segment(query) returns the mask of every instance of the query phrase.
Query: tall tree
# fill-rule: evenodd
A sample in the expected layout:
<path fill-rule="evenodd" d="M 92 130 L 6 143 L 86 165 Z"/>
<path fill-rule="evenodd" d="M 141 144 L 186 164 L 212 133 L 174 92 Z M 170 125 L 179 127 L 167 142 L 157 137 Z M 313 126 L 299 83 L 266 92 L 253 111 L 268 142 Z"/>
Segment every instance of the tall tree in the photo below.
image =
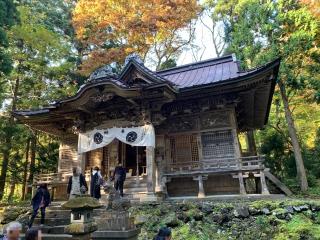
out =
<path fill-rule="evenodd" d="M 17 22 L 18 18 L 18 14 L 15 6 L 12 0 L 0 0 L 0 76 L 3 74 L 7 74 L 11 71 L 12 67 L 12 65 L 11 67 L 12 62 L 9 55 L 6 50 L 8 46 L 8 41 L 6 32 L 7 32 L 9 28 Z"/>
<path fill-rule="evenodd" d="M 86 53 L 84 61 L 82 65 L 82 73 L 87 74 L 97 67 L 114 62 L 123 62 L 125 57 L 132 52 L 138 52 L 144 59 L 150 50 L 155 53 L 156 61 L 156 66 L 160 67 L 162 62 L 166 61 L 190 41 L 190 39 L 183 40 L 179 34 L 179 30 L 190 27 L 190 23 L 197 15 L 199 8 L 196 0 L 182 0 L 178 1 L 162 0 L 136 0 L 132 1 L 114 0 L 95 0 L 91 1 L 79 0 L 76 5 L 73 15 L 73 24 L 78 38 L 86 49 Z M 171 55 L 168 57 L 163 55 Z"/>
<path fill-rule="evenodd" d="M 227 52 L 235 52 L 240 59 L 244 63 L 243 67 L 247 68 L 254 67 L 280 56 L 282 60 L 278 81 L 279 90 L 283 104 L 290 138 L 296 162 L 297 174 L 302 192 L 307 190 L 308 186 L 304 164 L 302 157 L 300 144 L 292 111 L 289 106 L 290 102 L 288 95 L 288 89 L 290 94 L 303 94 L 303 90 L 308 89 L 314 89 L 316 98 L 317 91 L 314 87 L 318 84 L 317 77 L 310 74 L 309 70 L 319 66 L 319 60 L 313 56 L 319 56 L 319 21 L 311 14 L 310 10 L 305 7 L 296 0 L 262 1 L 264 2 L 252 0 L 233 0 L 227 3 L 222 0 L 210 0 L 211 6 L 215 7 L 215 18 L 224 23 L 225 27 L 226 39 L 228 45 Z"/>
<path fill-rule="evenodd" d="M 8 33 L 9 45 L 8 49 L 15 64 L 12 73 L 8 76 L 4 77 L 5 81 L 5 92 L 7 96 L 7 103 L 5 106 L 6 114 L 4 114 L 3 125 L 2 131 L 4 132 L 4 136 L 1 140 L 2 144 L 1 152 L 3 157 L 0 175 L 0 199 L 2 199 L 10 161 L 12 148 L 14 144 L 13 139 L 17 133 L 15 129 L 17 129 L 12 112 L 20 108 L 36 108 L 49 103 L 54 99 L 71 94 L 75 91 L 75 85 L 65 79 L 61 76 L 67 76 L 69 69 L 75 64 L 68 61 L 69 55 L 72 54 L 71 48 L 66 39 L 56 32 L 50 31 L 45 23 L 44 25 L 45 14 L 37 13 L 27 6 L 21 6 L 18 8 L 21 21 L 19 25 L 14 25 Z"/>

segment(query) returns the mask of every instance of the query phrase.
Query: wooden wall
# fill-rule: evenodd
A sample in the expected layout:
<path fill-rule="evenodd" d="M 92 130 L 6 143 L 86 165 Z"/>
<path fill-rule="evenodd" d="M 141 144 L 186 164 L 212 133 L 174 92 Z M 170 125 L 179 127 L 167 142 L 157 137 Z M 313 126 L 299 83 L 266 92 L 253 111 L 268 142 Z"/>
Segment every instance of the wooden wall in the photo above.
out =
<path fill-rule="evenodd" d="M 167 184 L 167 189 L 169 197 L 192 196 L 197 196 L 198 194 L 198 181 L 193 180 L 193 178 L 191 177 L 180 177 L 178 178 L 174 178 L 168 183 Z"/>
<path fill-rule="evenodd" d="M 80 162 L 78 161 L 77 152 L 77 142 L 73 140 L 65 140 L 60 143 L 59 152 L 59 157 L 58 170 L 59 172 L 68 171 L 72 171 L 72 167 L 79 166 L 80 168 Z"/>
<path fill-rule="evenodd" d="M 86 170 L 90 170 L 92 168 L 96 166 L 100 168 L 101 168 L 101 166 L 103 158 L 103 148 L 99 148 L 91 151 L 86 154 Z"/>
<path fill-rule="evenodd" d="M 225 194 L 239 194 L 239 180 L 235 178 L 234 177 L 233 179 L 231 175 L 218 175 L 214 176 L 209 176 L 208 179 L 203 181 L 204 185 L 204 188 L 206 195 Z"/>

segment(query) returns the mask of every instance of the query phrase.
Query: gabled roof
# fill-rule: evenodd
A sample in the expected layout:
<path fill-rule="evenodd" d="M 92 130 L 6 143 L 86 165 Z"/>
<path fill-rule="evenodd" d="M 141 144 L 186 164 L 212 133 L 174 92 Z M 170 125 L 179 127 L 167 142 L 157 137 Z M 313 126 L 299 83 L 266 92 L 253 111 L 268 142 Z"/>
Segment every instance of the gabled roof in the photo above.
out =
<path fill-rule="evenodd" d="M 166 79 L 164 78 L 160 75 L 155 72 L 152 71 L 148 68 L 144 66 L 143 62 L 138 60 L 135 58 L 131 58 L 126 64 L 122 71 L 121 72 L 118 78 L 119 79 L 123 81 L 126 79 L 126 76 L 131 74 L 133 70 L 134 71 L 137 70 L 141 72 L 143 74 L 152 82 L 149 83 L 171 83 Z"/>
<path fill-rule="evenodd" d="M 91 75 L 86 84 L 83 85 L 74 96 L 56 102 L 48 107 L 39 110 L 21 111 L 15 111 L 14 116 L 22 122 L 35 126 L 49 132 L 49 126 L 52 130 L 57 129 L 57 124 L 70 122 L 74 121 L 66 116 L 70 113 L 87 112 L 99 105 L 92 100 L 97 96 L 112 94 L 117 97 L 122 98 L 132 104 L 139 102 L 143 97 L 144 101 L 154 100 L 171 103 L 172 102 L 200 98 L 204 96 L 221 96 L 221 94 L 236 94 L 241 100 L 237 107 L 239 109 L 239 127 L 243 129 L 251 129 L 263 127 L 267 121 L 280 63 L 280 59 L 277 59 L 258 68 L 247 71 L 241 71 L 238 63 L 233 55 L 225 56 L 154 72 L 144 66 L 143 62 L 135 56 L 129 56 L 126 61 L 125 66 L 119 75 L 113 73 L 110 67 L 105 66 L 96 70 Z M 244 119 L 248 124 L 246 126 L 242 123 L 240 118 Z"/>
<path fill-rule="evenodd" d="M 236 78 L 240 76 L 244 73 L 240 71 L 239 67 L 234 55 L 227 55 L 225 56 L 211 59 L 190 64 L 180 66 L 168 69 L 157 71 L 157 74 L 168 80 L 180 88 L 184 88 L 207 84 L 221 82 L 230 79 Z"/>

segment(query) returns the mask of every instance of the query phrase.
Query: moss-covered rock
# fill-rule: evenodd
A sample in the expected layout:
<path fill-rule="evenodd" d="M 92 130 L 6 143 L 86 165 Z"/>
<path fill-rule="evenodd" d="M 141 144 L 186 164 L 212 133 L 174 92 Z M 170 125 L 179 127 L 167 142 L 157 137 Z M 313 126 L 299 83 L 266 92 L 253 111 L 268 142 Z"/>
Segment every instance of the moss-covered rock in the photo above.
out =
<path fill-rule="evenodd" d="M 22 206 L 6 206 L 8 207 L 4 207 L 1 214 L 0 215 L 0 223 L 4 225 L 12 221 L 19 220 L 19 217 L 22 216 L 27 215 L 31 213 L 31 208 L 29 205 L 28 207 Z"/>
<path fill-rule="evenodd" d="M 87 196 L 83 196 L 75 198 L 69 200 L 63 204 L 62 203 L 62 208 L 67 209 L 79 210 L 82 209 L 92 209 L 99 208 L 102 206 L 97 199 Z"/>

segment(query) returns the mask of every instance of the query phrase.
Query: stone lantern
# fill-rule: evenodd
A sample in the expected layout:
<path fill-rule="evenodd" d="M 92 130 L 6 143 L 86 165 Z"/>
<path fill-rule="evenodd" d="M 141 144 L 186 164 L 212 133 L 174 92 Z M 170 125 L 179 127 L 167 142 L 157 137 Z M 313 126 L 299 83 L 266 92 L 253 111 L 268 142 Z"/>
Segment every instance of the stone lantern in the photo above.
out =
<path fill-rule="evenodd" d="M 72 235 L 72 239 L 90 239 L 90 234 L 97 230 L 97 225 L 94 221 L 93 216 L 93 209 L 101 207 L 98 200 L 88 196 L 76 197 L 78 198 L 71 199 L 62 205 L 63 208 L 71 210 L 71 224 L 65 227 L 65 233 Z"/>

